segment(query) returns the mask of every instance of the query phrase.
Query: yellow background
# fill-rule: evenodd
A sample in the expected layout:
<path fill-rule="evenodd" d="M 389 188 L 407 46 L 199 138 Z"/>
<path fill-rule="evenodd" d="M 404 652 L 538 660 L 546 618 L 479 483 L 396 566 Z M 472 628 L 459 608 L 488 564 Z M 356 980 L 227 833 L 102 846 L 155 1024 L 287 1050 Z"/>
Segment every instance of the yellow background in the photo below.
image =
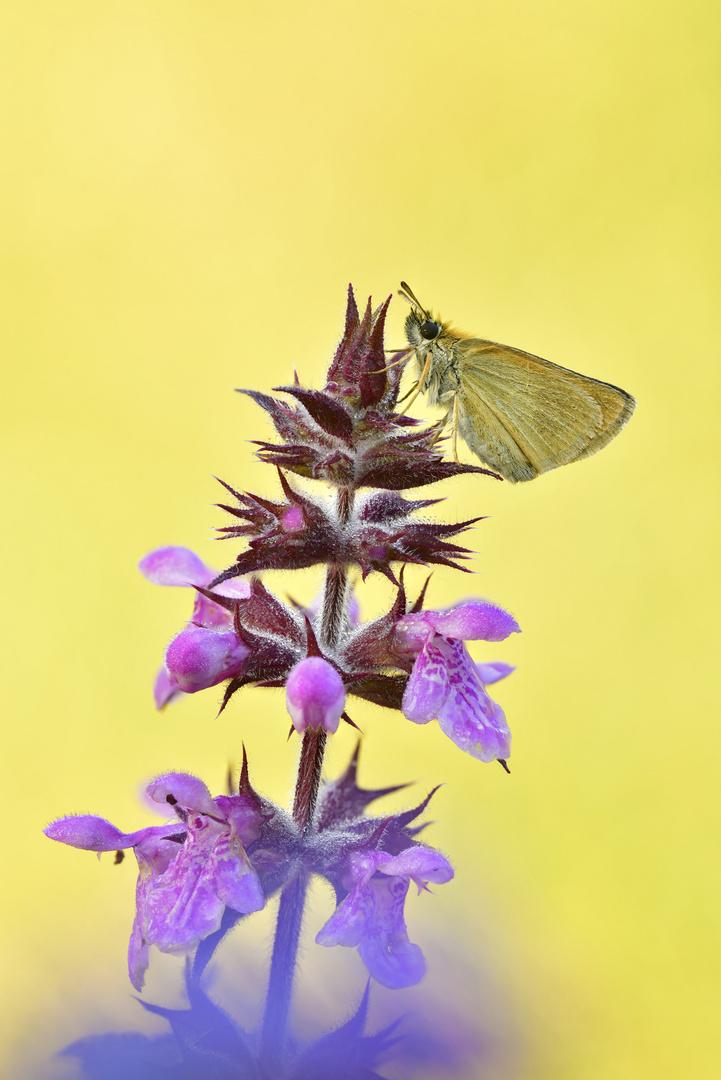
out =
<path fill-rule="evenodd" d="M 70 1063 L 44 1064 L 50 1052 L 93 1028 L 163 1030 L 131 1000 L 124 961 L 135 870 L 49 843 L 40 829 L 61 813 L 95 812 L 130 830 L 154 819 L 137 801 L 141 782 L 163 769 L 192 769 L 218 792 L 245 739 L 257 784 L 278 799 L 288 798 L 295 753 L 280 692 L 246 691 L 219 720 L 212 690 L 156 715 L 149 689 L 165 645 L 190 612 L 187 593 L 150 587 L 134 569 L 139 556 L 162 543 L 188 544 L 218 567 L 232 557 L 209 530 L 223 522 L 214 475 L 271 495 L 275 476 L 255 461 L 247 440 L 270 434 L 262 414 L 232 388 L 286 384 L 295 364 L 302 380 L 317 386 L 339 335 L 347 281 L 379 301 L 405 277 L 424 301 L 470 332 L 511 343 L 633 391 L 640 405 L 628 429 L 599 456 L 518 487 L 471 478 L 446 486 L 445 516 L 490 515 L 473 536 L 476 578 L 437 572 L 428 600 L 433 607 L 474 592 L 513 610 L 524 635 L 474 654 L 518 663 L 517 673 L 494 689 L 514 731 L 513 776 L 465 757 L 432 725 L 420 729 L 394 714 L 354 705 L 351 713 L 366 733 L 362 776 L 369 785 L 418 779 L 405 804 L 441 780 L 428 839 L 452 856 L 457 880 L 407 904 L 412 939 L 424 944 L 432 974 L 409 1001 L 444 1001 L 493 1048 L 486 1076 L 547 1080 L 716 1078 L 719 950 L 717 629 L 718 309 L 718 11 L 699 0 L 487 0 L 481 2 L 162 0 L 22 0 L 2 12 L 3 379 L 4 753 L 3 1020 L 8 1075 L 74 1077 Z M 344 1017 L 363 985 L 362 967 L 351 952 L 309 945 L 306 954 L 315 1026 Z M 258 998 L 268 951 L 269 924 L 228 947 Z M 177 960 L 158 958 L 146 997 L 170 1002 L 181 969 Z M 390 589 L 377 580 L 360 594 L 367 615 L 386 603 Z M 313 570 L 285 587 L 309 600 L 321 577 Z M 390 344 L 402 341 L 403 302 L 392 303 Z M 330 765 L 337 773 L 354 741 L 344 730 Z M 308 924 L 314 934 L 332 905 L 322 892 Z"/>

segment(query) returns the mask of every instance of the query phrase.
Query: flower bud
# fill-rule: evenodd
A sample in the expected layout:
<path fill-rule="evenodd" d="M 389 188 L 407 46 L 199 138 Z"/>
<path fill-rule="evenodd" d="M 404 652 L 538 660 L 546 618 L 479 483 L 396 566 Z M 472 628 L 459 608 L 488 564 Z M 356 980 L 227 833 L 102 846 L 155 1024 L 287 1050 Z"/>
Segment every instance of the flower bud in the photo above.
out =
<path fill-rule="evenodd" d="M 251 650 L 246 647 L 233 631 L 219 632 L 205 627 L 189 626 L 172 641 L 166 653 L 166 663 L 167 669 L 178 688 L 186 693 L 193 693 L 239 675 Z"/>
<path fill-rule="evenodd" d="M 286 684 L 286 706 L 296 730 L 301 733 L 308 728 L 316 729 L 323 728 L 330 733 L 336 733 L 345 705 L 345 692 L 342 680 L 334 668 L 323 657 L 311 656 L 299 662 L 289 673 Z"/>

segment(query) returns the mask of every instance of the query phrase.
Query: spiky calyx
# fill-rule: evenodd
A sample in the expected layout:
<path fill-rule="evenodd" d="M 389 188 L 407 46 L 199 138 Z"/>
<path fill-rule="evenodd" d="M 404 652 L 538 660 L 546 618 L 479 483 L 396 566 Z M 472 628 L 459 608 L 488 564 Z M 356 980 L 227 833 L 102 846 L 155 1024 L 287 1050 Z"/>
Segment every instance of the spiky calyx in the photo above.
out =
<path fill-rule="evenodd" d="M 417 510 L 431 505 L 439 500 L 407 500 L 393 491 L 379 491 L 359 501 L 343 521 L 334 507 L 317 502 L 293 488 L 279 470 L 285 501 L 273 502 L 255 495 L 239 493 L 224 483 L 225 488 L 238 500 L 238 506 L 219 505 L 242 523 L 221 527 L 223 538 L 248 537 L 249 547 L 237 556 L 235 564 L 218 575 L 211 584 L 211 588 L 235 577 L 264 570 L 283 570 L 300 569 L 320 564 L 359 568 L 364 579 L 373 571 L 381 572 L 395 583 L 396 578 L 391 568 L 392 563 L 439 564 L 461 569 L 457 561 L 470 555 L 469 549 L 447 541 L 482 519 L 476 518 L 451 525 L 413 520 L 411 516 Z"/>
<path fill-rule="evenodd" d="M 383 345 L 384 324 L 390 297 L 374 312 L 369 298 L 362 320 L 350 285 L 344 333 L 328 372 L 326 384 L 322 391 L 303 388 L 296 384 L 275 389 L 296 399 L 293 404 L 252 390 L 242 390 L 268 413 L 283 443 L 256 442 L 260 459 L 308 478 L 325 480 L 334 485 L 355 490 L 368 487 L 398 490 L 418 487 L 464 473 L 494 474 L 482 468 L 443 460 L 439 425 L 421 426 L 419 421 L 397 412 L 398 395 L 407 357 L 402 351 L 387 361 Z"/>

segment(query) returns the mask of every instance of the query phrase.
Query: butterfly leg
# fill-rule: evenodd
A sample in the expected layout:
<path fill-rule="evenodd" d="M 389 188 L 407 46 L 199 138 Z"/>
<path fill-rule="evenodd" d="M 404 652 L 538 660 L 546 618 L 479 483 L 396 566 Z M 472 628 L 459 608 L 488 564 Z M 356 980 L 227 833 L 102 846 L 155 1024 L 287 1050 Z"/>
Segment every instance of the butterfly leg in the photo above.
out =
<path fill-rule="evenodd" d="M 413 392 L 404 409 L 397 415 L 401 416 L 405 414 L 423 389 L 424 383 L 430 367 L 432 355 L 430 351 L 429 352 L 418 383 Z"/>
<path fill-rule="evenodd" d="M 412 350 L 407 349 L 402 351 L 402 355 L 396 360 L 375 371 L 369 372 L 369 374 L 374 374 L 389 370 L 403 363 L 408 359 L 408 355 Z M 384 352 L 398 352 L 401 350 L 384 350 Z"/>
<path fill-rule="evenodd" d="M 443 436 L 444 429 L 447 423 L 448 418 L 447 416 L 438 422 L 436 433 L 429 445 L 432 450 L 436 445 Z"/>
<path fill-rule="evenodd" d="M 415 388 L 413 386 L 404 396 L 398 399 L 397 404 L 401 404 L 408 399 L 413 392 Z"/>
<path fill-rule="evenodd" d="M 459 464 L 458 451 L 458 437 L 459 415 L 459 398 L 457 393 L 454 398 L 452 421 L 452 435 L 453 457 L 456 464 Z"/>

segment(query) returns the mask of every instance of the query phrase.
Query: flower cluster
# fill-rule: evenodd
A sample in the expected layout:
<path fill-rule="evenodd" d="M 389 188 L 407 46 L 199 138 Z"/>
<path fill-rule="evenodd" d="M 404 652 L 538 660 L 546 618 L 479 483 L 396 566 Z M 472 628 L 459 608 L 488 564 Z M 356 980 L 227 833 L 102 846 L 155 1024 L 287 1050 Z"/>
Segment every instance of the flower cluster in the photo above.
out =
<path fill-rule="evenodd" d="M 402 582 L 397 585 L 397 600 L 386 615 L 368 624 L 349 626 L 336 648 L 326 656 L 326 668 L 317 663 L 313 669 L 321 682 L 331 679 L 328 668 L 333 671 L 336 698 L 341 690 L 403 712 L 406 718 L 421 724 L 437 718 L 443 731 L 463 750 L 483 761 L 506 760 L 510 752 L 510 735 L 502 708 L 487 695 L 486 687 L 509 674 L 514 668 L 501 662 L 474 664 L 463 642 L 475 640 L 499 642 L 520 630 L 513 616 L 486 601 L 470 600 L 443 611 L 423 610 L 408 604 Z M 306 728 L 298 725 L 292 705 L 300 660 L 319 652 L 311 619 L 301 620 L 297 611 L 271 595 L 256 577 L 247 582 L 229 579 L 209 591 L 201 583 L 213 572 L 185 548 L 166 548 L 149 554 L 140 564 L 143 573 L 158 584 L 195 584 L 196 598 L 191 623 L 172 640 L 155 683 L 156 704 L 161 707 L 180 690 L 190 693 L 228 681 L 224 706 L 235 691 L 249 682 L 271 686 L 289 684 L 289 711 L 299 732 Z M 178 581 L 182 568 L 191 565 L 191 558 L 203 569 L 198 582 Z M 335 720 L 322 725 L 334 733 L 343 708 Z M 161 575 L 154 569 L 159 562 L 167 571 Z"/>
<path fill-rule="evenodd" d="M 425 809 L 428 799 L 409 811 L 376 819 L 363 813 L 368 803 L 398 788 L 371 791 L 357 786 L 358 747 L 342 778 L 326 785 L 320 795 L 318 831 L 305 835 L 290 815 L 258 794 L 251 786 L 245 759 L 237 793 L 212 797 L 204 782 L 189 774 L 168 773 L 149 783 L 146 794 L 175 815 L 169 822 L 125 834 L 103 818 L 85 814 L 62 818 L 44 829 L 49 838 L 80 849 L 98 852 L 133 850 L 138 863 L 135 916 L 127 955 L 131 982 L 140 991 L 149 962 L 149 945 L 171 954 L 191 953 L 203 940 L 219 932 L 227 908 L 243 916 L 262 909 L 268 899 L 292 877 L 302 873 L 322 875 L 332 883 L 338 897 L 338 907 L 315 937 L 319 945 L 355 945 L 370 974 L 386 986 L 397 987 L 418 983 L 426 968 L 420 948 L 409 941 L 404 918 L 404 901 L 411 879 L 421 888 L 429 882 L 447 883 L 454 875 L 446 856 L 416 841 L 410 825 Z"/>
<path fill-rule="evenodd" d="M 222 686 L 221 712 L 245 686 L 283 687 L 292 729 L 302 740 L 293 807 L 288 812 L 251 787 L 246 756 L 236 790 L 213 797 L 204 783 L 188 773 L 168 773 L 151 782 L 146 793 L 170 818 L 163 823 L 126 834 L 101 817 L 65 816 L 45 829 L 51 840 L 97 852 L 133 850 L 138 864 L 136 909 L 129 949 L 130 981 L 140 991 L 153 945 L 162 952 L 195 956 L 188 978 L 189 1011 L 146 1006 L 169 1021 L 189 1076 L 307 1077 L 374 1078 L 376 1058 L 392 1041 L 389 1028 L 373 1037 L 363 1035 L 367 998 L 350 1022 L 303 1051 L 288 1039 L 288 1014 L 306 893 L 311 880 L 322 876 L 335 890 L 336 905 L 314 938 L 319 945 L 354 947 L 374 980 L 394 989 L 414 985 L 425 975 L 424 953 L 408 936 L 404 905 L 412 881 L 420 892 L 452 880 L 453 870 L 446 856 L 419 841 L 418 820 L 433 792 L 413 809 L 376 818 L 366 812 L 371 802 L 404 786 L 365 790 L 357 784 L 357 750 L 345 774 L 331 783 L 322 778 L 324 747 L 343 721 L 354 724 L 346 709 L 353 696 L 399 712 L 416 725 L 434 721 L 459 748 L 482 762 L 499 761 L 506 769 L 511 737 L 503 711 L 486 689 L 514 669 L 504 662 L 474 663 L 465 642 L 501 642 L 520 630 L 512 615 L 486 600 L 470 599 L 438 610 L 425 607 L 427 584 L 414 600 L 406 592 L 407 566 L 465 570 L 470 551 L 458 541 L 480 517 L 445 524 L 426 516 L 438 499 L 408 497 L 408 491 L 469 473 L 495 477 L 487 469 L 444 459 L 443 424 L 424 424 L 399 410 L 399 391 L 408 353 L 398 353 L 387 363 L 383 337 L 389 300 L 373 311 L 370 299 L 362 317 L 349 288 L 344 332 L 321 390 L 286 384 L 269 394 L 244 390 L 269 416 L 278 439 L 256 443 L 259 460 L 274 465 L 275 498 L 239 491 L 222 480 L 228 522 L 217 531 L 234 548 L 230 563 L 217 573 L 188 548 L 169 546 L 150 552 L 139 565 L 150 583 L 193 589 L 193 612 L 167 648 L 153 691 L 158 709 L 180 696 Z M 237 921 L 262 909 L 276 892 L 280 898 L 263 1025 L 256 1051 L 201 990 L 200 979 L 215 950 Z M 266 573 L 324 567 L 324 593 L 306 606 L 271 592 Z M 374 573 L 384 576 L 393 592 L 388 610 L 370 622 L 361 621 L 354 587 Z M 325 495 L 311 488 L 316 480 L 326 483 Z"/>

